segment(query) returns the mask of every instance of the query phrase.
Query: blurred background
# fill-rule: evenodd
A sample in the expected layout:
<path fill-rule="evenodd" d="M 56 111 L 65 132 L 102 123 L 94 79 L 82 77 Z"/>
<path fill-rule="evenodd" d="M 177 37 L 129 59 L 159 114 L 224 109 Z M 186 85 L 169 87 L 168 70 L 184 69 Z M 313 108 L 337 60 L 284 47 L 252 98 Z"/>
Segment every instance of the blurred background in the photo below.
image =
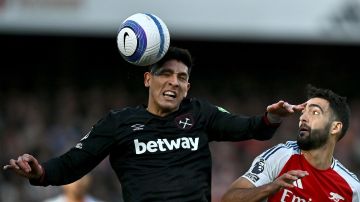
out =
<path fill-rule="evenodd" d="M 168 26 L 171 36 L 171 45 L 189 49 L 193 55 L 195 64 L 190 80 L 191 84 L 190 96 L 204 98 L 236 114 L 250 115 L 264 113 L 266 106 L 281 99 L 294 103 L 305 102 L 305 84 L 310 83 L 318 87 L 329 88 L 342 95 L 347 96 L 352 110 L 352 117 L 349 131 L 336 147 L 335 157 L 358 176 L 360 176 L 360 86 L 359 75 L 355 73 L 360 66 L 360 0 L 306 0 L 298 1 L 280 0 L 276 1 L 244 0 L 151 1 L 125 0 L 0 0 L 0 165 L 5 165 L 9 160 L 23 153 L 32 153 L 41 161 L 60 154 L 73 147 L 109 109 L 146 104 L 147 92 L 143 85 L 143 68 L 129 65 L 120 56 L 116 43 L 117 29 L 124 19 L 137 12 L 153 13 L 161 18 Z M 253 158 L 265 149 L 283 141 L 296 139 L 298 120 L 298 115 L 285 120 L 274 138 L 267 142 L 251 141 L 236 143 L 211 143 L 213 158 L 213 174 L 212 193 L 213 201 L 217 201 L 232 182 L 247 170 Z M 41 201 L 61 193 L 61 187 L 33 187 L 26 180 L 1 170 L 0 175 L 0 202 Z M 121 188 L 106 159 L 92 171 L 93 181 L 90 194 L 105 201 L 121 201 Z"/>

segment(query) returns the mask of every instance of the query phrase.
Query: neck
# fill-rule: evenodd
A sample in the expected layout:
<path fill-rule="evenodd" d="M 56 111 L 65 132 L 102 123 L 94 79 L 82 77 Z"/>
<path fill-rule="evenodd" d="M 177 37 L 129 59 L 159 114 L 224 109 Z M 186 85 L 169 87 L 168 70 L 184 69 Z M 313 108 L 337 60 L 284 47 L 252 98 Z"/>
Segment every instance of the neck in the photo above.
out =
<path fill-rule="evenodd" d="M 166 110 L 154 107 L 149 106 L 145 109 L 152 114 L 160 117 L 164 117 L 177 110 L 178 110 L 178 108 L 174 110 Z"/>
<path fill-rule="evenodd" d="M 314 167 L 320 170 L 324 170 L 328 169 L 331 165 L 332 164 L 333 156 L 335 145 L 334 143 L 329 142 L 327 143 L 321 147 L 316 149 L 306 151 L 302 150 L 301 152 L 307 161 Z"/>
<path fill-rule="evenodd" d="M 157 104 L 150 98 L 149 97 L 148 105 L 146 109 L 146 110 L 152 114 L 160 117 L 164 117 L 178 110 L 180 106 L 180 105 L 172 107 L 163 107 L 159 105 L 161 104 Z"/>

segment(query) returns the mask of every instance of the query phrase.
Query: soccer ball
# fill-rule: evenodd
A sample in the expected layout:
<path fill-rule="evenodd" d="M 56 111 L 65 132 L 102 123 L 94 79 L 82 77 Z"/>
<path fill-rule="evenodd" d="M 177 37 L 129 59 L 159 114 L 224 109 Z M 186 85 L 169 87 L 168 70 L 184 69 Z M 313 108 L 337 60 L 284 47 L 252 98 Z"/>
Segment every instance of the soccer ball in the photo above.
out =
<path fill-rule="evenodd" d="M 167 27 L 165 23 L 158 17 L 153 14 L 137 13 L 124 20 L 119 29 L 117 37 L 117 45 L 121 55 L 127 61 L 132 64 L 139 66 L 148 66 L 153 64 L 157 62 L 164 56 L 167 51 L 169 47 L 170 41 L 170 35 Z"/>

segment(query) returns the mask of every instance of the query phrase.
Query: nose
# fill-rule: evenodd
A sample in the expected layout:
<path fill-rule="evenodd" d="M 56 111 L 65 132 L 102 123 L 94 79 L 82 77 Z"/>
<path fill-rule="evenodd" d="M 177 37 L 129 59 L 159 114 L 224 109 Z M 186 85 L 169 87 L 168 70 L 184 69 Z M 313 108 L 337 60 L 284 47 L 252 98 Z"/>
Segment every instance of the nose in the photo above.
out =
<path fill-rule="evenodd" d="M 306 112 L 303 112 L 299 118 L 300 123 L 307 122 L 308 118 Z"/>
<path fill-rule="evenodd" d="M 179 81 L 177 75 L 178 74 L 172 74 L 172 75 L 169 79 L 169 84 L 173 86 L 179 86 Z"/>

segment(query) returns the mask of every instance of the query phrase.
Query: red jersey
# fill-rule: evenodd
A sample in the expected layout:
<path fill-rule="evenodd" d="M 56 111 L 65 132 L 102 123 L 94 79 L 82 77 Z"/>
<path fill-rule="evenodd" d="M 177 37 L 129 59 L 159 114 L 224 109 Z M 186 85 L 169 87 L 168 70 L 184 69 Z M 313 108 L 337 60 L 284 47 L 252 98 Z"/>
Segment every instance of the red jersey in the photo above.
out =
<path fill-rule="evenodd" d="M 255 159 L 251 167 L 243 176 L 256 186 L 260 186 L 271 182 L 283 174 L 291 170 L 303 170 L 308 171 L 309 175 L 294 181 L 294 188 L 285 188 L 274 194 L 268 197 L 268 201 L 273 202 L 347 202 L 359 202 L 360 184 L 356 176 L 345 168 L 339 161 L 334 158 L 330 167 L 325 170 L 319 170 L 310 165 L 301 153 L 296 141 L 289 141 L 285 144 L 280 144 L 264 152 Z"/>

